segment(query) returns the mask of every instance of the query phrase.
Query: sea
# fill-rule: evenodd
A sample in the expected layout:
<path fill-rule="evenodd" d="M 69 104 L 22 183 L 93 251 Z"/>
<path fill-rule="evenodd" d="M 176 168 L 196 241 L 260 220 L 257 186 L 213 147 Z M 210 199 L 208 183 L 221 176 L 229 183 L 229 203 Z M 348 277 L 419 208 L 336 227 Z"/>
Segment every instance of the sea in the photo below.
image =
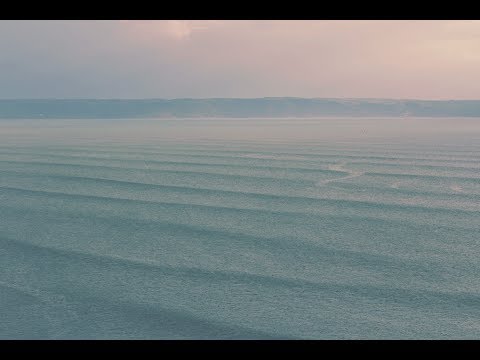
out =
<path fill-rule="evenodd" d="M 0 339 L 480 339 L 480 118 L 420 118 L 163 119 L 0 119 Z"/>

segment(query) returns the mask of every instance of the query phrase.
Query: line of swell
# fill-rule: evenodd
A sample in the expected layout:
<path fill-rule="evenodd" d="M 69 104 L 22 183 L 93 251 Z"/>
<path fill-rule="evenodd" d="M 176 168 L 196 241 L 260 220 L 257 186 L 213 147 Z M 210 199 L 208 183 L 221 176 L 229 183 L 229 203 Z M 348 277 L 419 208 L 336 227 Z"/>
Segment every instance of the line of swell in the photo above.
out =
<path fill-rule="evenodd" d="M 147 163 L 150 165 L 154 164 L 163 165 L 197 166 L 202 166 L 223 168 L 224 167 L 231 168 L 250 169 L 273 170 L 289 170 L 315 174 L 320 173 L 340 173 L 343 171 L 338 171 L 320 168 L 307 168 L 299 166 L 298 167 L 286 166 L 273 166 L 242 164 L 222 163 L 189 162 L 185 161 L 176 161 L 160 160 L 142 159 L 134 158 L 136 159 L 116 158 L 92 158 L 94 157 L 85 159 L 87 161 L 93 160 L 94 161 L 106 161 L 125 162 L 140 163 L 142 164 Z M 70 159 L 73 158 L 81 158 L 79 157 L 73 157 L 66 155 L 48 155 L 47 158 L 51 157 L 56 158 Z M 67 164 L 74 165 L 98 166 L 94 164 L 70 163 Z M 43 161 L 35 161 L 35 163 L 47 164 L 63 164 L 61 163 L 55 163 L 47 162 Z M 15 160 L 0 160 L 0 162 L 11 161 Z M 23 161 L 15 161 L 15 162 L 25 163 Z M 162 170 L 153 168 L 152 170 Z M 141 169 L 139 168 L 129 168 L 132 169 Z M 39 154 L 33 154 L 36 156 Z"/>
<path fill-rule="evenodd" d="M 324 153 L 309 153 L 287 152 L 270 152 L 240 151 L 233 151 L 232 154 L 224 154 L 229 152 L 221 150 L 218 151 L 225 155 L 221 155 L 217 152 L 207 151 L 204 152 L 211 152 L 211 154 L 199 154 L 200 150 L 195 149 L 193 153 L 189 152 L 181 152 L 163 151 L 160 153 L 155 151 L 141 152 L 136 151 L 135 154 L 144 155 L 160 155 L 193 157 L 214 158 L 235 158 L 246 159 L 245 154 L 259 154 L 272 156 L 266 160 L 275 160 L 275 156 L 281 156 L 303 157 L 307 160 L 322 158 L 347 158 L 351 159 L 362 158 L 367 159 L 390 160 L 434 161 L 449 161 L 478 162 L 479 155 L 474 154 L 470 156 L 463 155 L 462 157 L 447 155 L 438 156 L 438 154 L 431 154 L 434 156 L 428 157 L 394 156 L 396 157 L 364 154 L 357 154 L 358 151 L 354 154 Z M 97 153 L 102 152 L 107 154 L 111 154 L 112 150 L 105 150 L 97 151 L 89 149 L 84 152 Z M 115 153 L 120 153 L 131 154 L 133 151 L 122 151 L 116 150 Z M 278 160 L 287 161 L 294 161 L 283 158 Z M 293 160 L 298 162 L 298 159 Z"/>
<path fill-rule="evenodd" d="M 148 172 L 167 173 L 179 174 L 177 173 L 196 175 L 213 175 L 226 178 L 243 178 L 256 180 L 261 179 L 268 180 L 292 182 L 297 184 L 312 185 L 312 180 L 293 179 L 282 177 L 271 177 L 236 174 L 229 174 L 212 172 L 198 171 L 174 170 L 148 168 Z M 123 170 L 145 170 L 145 168 L 120 167 L 116 166 L 98 165 L 91 165 L 64 163 L 42 162 L 22 161 L 0 160 L 0 163 L 3 163 L 16 165 L 20 164 L 46 166 L 67 167 L 102 169 Z M 374 171 L 370 172 L 369 171 L 361 173 L 364 175 L 382 176 L 395 177 L 403 177 L 431 179 L 437 180 L 440 179 L 462 181 L 480 181 L 480 177 L 476 176 L 473 177 L 465 176 L 433 175 L 423 174 L 415 174 L 395 173 Z M 318 170 L 318 172 L 351 173 L 352 170 L 343 171 L 335 170 Z M 340 179 L 330 179 L 336 181 Z"/>
<path fill-rule="evenodd" d="M 38 302 L 45 302 L 49 300 L 44 298 L 46 297 L 41 296 L 39 291 L 35 289 L 28 287 L 20 286 L 16 284 L 12 284 L 1 281 L 0 282 L 0 289 L 3 289 L 2 293 L 3 292 L 12 292 L 16 294 L 18 296 L 23 296 L 29 299 Z M 0 238 L 0 241 L 2 241 L 2 238 Z"/>
<path fill-rule="evenodd" d="M 271 164 L 265 165 L 258 165 L 242 163 L 234 164 L 230 162 L 202 162 L 162 160 L 132 158 L 104 156 L 106 157 L 77 155 L 52 154 L 40 153 L 12 153 L 13 155 L 38 156 L 42 156 L 46 158 L 75 159 L 79 159 L 87 161 L 112 161 L 137 162 L 142 163 L 147 162 L 150 164 L 165 164 L 169 165 L 226 167 L 241 168 L 294 170 L 303 171 L 308 173 L 323 172 L 328 171 L 320 167 L 314 168 L 310 167 L 308 168 L 300 166 L 275 166 Z M 397 161 L 389 162 L 362 161 L 352 160 L 350 164 L 373 166 L 385 166 L 401 168 L 403 166 L 407 166 L 411 167 L 412 165 L 416 168 L 451 170 L 457 171 L 462 170 L 469 171 L 480 170 L 480 166 L 473 166 L 478 165 L 478 161 L 472 161 L 472 166 L 467 166 L 458 165 L 458 161 L 451 160 L 447 161 L 454 164 L 445 165 L 445 162 L 435 165 L 430 163 L 437 160 L 425 160 L 428 164 L 413 164 L 410 162 L 401 162 Z M 280 160 L 292 160 L 311 163 L 312 166 L 318 166 L 314 159 L 289 159 L 283 158 Z M 336 164 L 337 160 L 322 161 L 320 166 L 326 163 Z M 247 158 L 256 160 L 267 159 L 275 160 L 275 158 L 260 158 Z M 161 156 L 166 154 L 157 154 Z"/>
<path fill-rule="evenodd" d="M 393 219 L 389 218 L 383 219 L 376 216 L 368 216 L 364 214 L 352 215 L 318 214 L 319 218 L 326 220 L 359 221 L 377 222 L 381 226 L 390 226 L 394 224 L 401 226 L 405 226 L 405 220 Z M 113 214 L 103 212 L 104 215 L 95 214 L 95 218 L 109 221 L 113 220 L 117 221 L 122 219 L 126 222 L 132 221 L 141 223 L 147 225 L 157 225 L 162 224 L 186 227 L 191 226 L 184 222 L 159 220 L 158 218 L 150 219 L 141 216 L 132 218 L 131 216 L 122 216 L 117 213 Z M 282 212 L 265 210 L 225 208 L 213 206 L 203 206 L 183 204 L 167 204 L 155 204 L 162 206 L 171 206 L 175 209 L 196 208 L 203 209 L 208 208 L 225 212 L 226 210 L 249 213 L 253 215 L 266 214 L 287 215 L 290 219 L 294 216 L 302 216 L 306 215 L 292 212 Z M 226 230 L 229 228 L 220 228 L 207 225 L 202 222 L 200 225 L 194 225 L 193 228 L 196 233 L 204 231 L 215 231 L 226 232 L 237 236 L 248 237 L 253 235 L 249 233 L 240 233 L 237 231 L 233 232 Z M 472 227 L 461 226 L 458 222 L 454 226 L 441 224 L 433 226 L 434 231 L 448 231 L 461 229 L 465 231 L 471 231 Z M 61 216 L 69 214 L 73 215 L 77 217 L 82 213 L 78 210 L 70 211 L 63 207 L 60 211 L 55 207 L 56 216 Z M 307 242 L 316 241 L 316 236 L 312 237 L 309 236 L 305 238 L 291 235 L 289 235 L 289 241 L 293 238 L 303 242 L 305 239 Z M 139 203 L 150 204 L 145 201 L 119 200 L 117 199 L 106 199 L 110 202 L 115 201 L 121 204 L 128 203 Z M 423 229 L 428 229 L 432 227 L 432 224 L 417 223 L 409 221 L 409 225 Z M 10 207 L 4 203 L 1 208 L 11 213 L 16 211 L 19 207 Z M 69 195 L 55 194 L 49 194 L 49 197 L 56 196 L 63 198 Z M 107 200 L 90 196 L 91 200 Z M 38 210 L 41 214 L 45 214 L 45 208 Z M 24 216 L 25 209 L 21 209 L 21 216 Z M 89 196 L 79 196 L 76 198 L 89 198 Z M 50 208 L 47 213 L 54 214 Z M 29 209 L 30 212 L 35 212 L 35 209 Z M 458 212 L 452 211 L 452 216 Z"/>
<path fill-rule="evenodd" d="M 451 303 L 458 307 L 465 307 L 476 312 L 480 303 L 480 295 L 476 292 L 448 292 L 429 289 L 415 289 L 389 285 L 353 284 L 321 281 L 313 282 L 308 280 L 275 275 L 264 275 L 243 271 L 221 270 L 182 266 L 170 266 L 112 255 L 93 253 L 69 249 L 62 249 L 49 246 L 33 244 L 29 242 L 15 239 L 0 237 L 2 243 L 28 249 L 33 249 L 37 256 L 46 253 L 54 256 L 42 256 L 43 261 L 54 261 L 60 256 L 69 259 L 74 259 L 91 265 L 96 264 L 112 271 L 112 265 L 122 267 L 126 266 L 132 270 L 136 269 L 142 271 L 159 272 L 159 280 L 163 276 L 171 276 L 183 279 L 202 280 L 208 279 L 212 282 L 238 282 L 250 285 L 270 286 L 286 288 L 294 290 L 299 288 L 303 291 L 326 292 L 336 297 L 341 297 L 340 291 L 355 296 L 373 299 L 382 298 L 409 305 L 430 307 L 436 305 L 451 307 Z"/>
<path fill-rule="evenodd" d="M 2 169 L 0 173 L 27 176 L 34 178 L 57 179 L 79 181 L 88 181 L 119 185 L 134 186 L 144 189 L 157 189 L 202 192 L 208 195 L 213 194 L 221 194 L 238 195 L 253 196 L 264 199 L 281 199 L 304 200 L 330 200 L 329 198 L 325 198 L 313 196 L 299 196 L 285 195 L 283 192 L 279 193 L 268 193 L 245 191 L 229 190 L 214 188 L 196 187 L 179 185 L 139 182 L 105 178 L 64 175 L 46 173 L 40 174 L 37 172 L 32 173 L 23 171 L 8 170 Z M 480 198 L 480 194 L 455 192 L 456 193 L 410 189 L 402 189 L 391 185 L 383 187 L 377 185 L 371 188 L 376 190 L 380 189 L 393 194 L 400 193 L 405 193 L 409 195 L 432 195 L 436 196 L 441 195 L 469 200 Z M 348 187 L 349 183 L 344 183 L 341 187 Z M 359 184 L 355 184 L 354 187 L 357 188 Z M 344 200 L 336 198 L 335 200 Z M 337 178 L 331 180 L 339 180 Z M 361 186 L 366 187 L 366 185 Z"/>
<path fill-rule="evenodd" d="M 311 185 L 312 181 L 300 179 L 294 179 L 282 177 L 255 176 L 251 175 L 218 173 L 214 172 L 198 171 L 174 170 L 148 168 L 148 173 L 163 173 L 192 175 L 196 176 L 201 175 L 211 176 L 211 175 L 224 178 L 232 179 L 236 179 L 240 178 L 244 179 L 259 180 L 282 181 L 296 184 Z M 87 165 L 79 164 L 61 163 L 39 162 L 8 161 L 5 160 L 0 160 L 0 163 L 5 163 L 17 165 L 19 164 L 34 165 L 58 167 L 67 167 L 101 169 L 122 170 L 146 170 L 145 167 L 141 168 L 123 167 L 100 165 Z"/>
<path fill-rule="evenodd" d="M 255 153 L 252 149 L 252 144 L 263 152 L 301 155 L 310 153 L 301 153 L 283 152 L 286 148 L 274 148 L 275 145 L 283 145 L 282 141 L 273 145 L 262 142 L 244 144 L 245 140 L 238 141 L 230 140 L 227 142 L 217 142 L 213 145 L 213 140 L 202 142 L 198 140 L 192 146 L 188 140 L 189 146 L 183 146 L 179 147 L 176 139 L 168 143 L 168 146 L 148 145 L 128 144 L 129 151 L 134 149 L 149 153 L 156 151 L 173 148 L 178 151 L 186 151 L 215 152 L 219 151 L 229 153 Z M 392 147 L 392 143 L 384 144 L 369 143 L 367 147 L 355 142 L 356 147 L 351 147 L 351 143 L 348 143 L 349 147 L 332 147 L 316 142 L 311 143 L 302 141 L 300 145 L 312 147 L 314 151 L 335 152 L 350 152 L 367 151 L 371 153 L 384 153 L 386 150 L 401 154 L 416 154 L 419 152 L 426 155 L 431 155 L 459 153 L 465 153 L 477 156 L 475 153 L 480 151 L 480 146 L 468 145 L 457 145 L 461 150 L 452 149 L 455 144 L 451 144 L 447 150 L 443 147 L 439 148 L 433 148 L 429 145 L 422 147 L 417 147 L 412 150 L 411 147 Z M 108 152 L 113 148 L 111 144 L 96 144 L 88 147 L 80 146 L 70 146 L 66 149 L 64 146 L 48 147 L 42 146 L 53 151 L 88 152 Z M 285 145 L 294 147 L 298 147 L 298 143 L 287 142 Z M 116 148 L 124 152 L 125 144 Z M 13 148 L 10 146 L 0 146 L 0 148 Z M 21 149 L 30 149 L 33 147 L 21 147 Z M 232 143 L 236 143 L 236 148 L 232 148 Z M 377 147 L 378 150 L 372 151 L 372 147 Z M 198 147 L 205 147 L 208 149 L 203 149 Z M 225 149 L 226 145 L 231 148 Z M 470 146 L 472 149 L 465 149 Z M 162 140 L 167 143 L 167 140 Z"/>
<path fill-rule="evenodd" d="M 1 190 L 13 191 L 34 194 L 43 194 L 51 197 L 56 196 L 67 197 L 81 199 L 102 200 L 131 203 L 146 204 L 153 204 L 165 206 L 184 207 L 203 209 L 215 209 L 227 211 L 230 210 L 234 211 L 275 214 L 282 215 L 325 215 L 322 213 L 314 213 L 310 212 L 269 210 L 257 208 L 251 208 L 227 206 L 220 206 L 190 203 L 168 202 L 152 200 L 146 200 L 116 197 L 92 195 L 76 194 L 61 192 L 56 192 L 41 190 L 35 190 L 4 186 L 0 186 Z M 313 200 L 320 202 L 318 204 L 327 204 L 344 208 L 345 206 L 352 207 L 358 205 L 377 210 L 378 206 L 382 206 L 381 211 L 390 210 L 422 211 L 455 215 L 469 215 L 479 213 L 479 210 L 455 209 L 448 209 L 444 207 L 428 207 L 416 205 L 398 204 L 375 202 L 359 200 L 333 199 L 318 198 Z"/>
<path fill-rule="evenodd" d="M 135 335 L 127 335 L 121 337 L 129 340 L 137 338 L 142 339 L 148 338 L 163 339 L 170 339 L 174 338 L 189 339 L 296 339 L 293 336 L 264 331 L 216 319 L 209 319 L 187 311 L 150 303 L 139 302 L 117 298 L 113 299 L 109 296 L 94 293 L 87 287 L 76 284 L 77 288 L 63 287 L 59 296 L 46 290 L 29 288 L 19 288 L 18 286 L 0 282 L 0 289 L 17 291 L 21 296 L 26 296 L 35 301 L 41 303 L 45 306 L 51 306 L 57 296 L 62 299 L 66 297 L 75 300 L 75 306 L 67 302 L 62 310 L 66 310 L 78 319 L 79 315 L 75 312 L 77 307 L 87 306 L 89 310 L 101 307 L 104 313 L 121 312 L 115 316 L 120 320 L 127 314 L 133 315 L 132 317 L 143 324 L 147 321 L 157 324 L 168 324 L 168 328 L 163 328 L 161 333 L 167 335 L 159 336 L 156 331 L 154 337 L 150 334 L 139 335 L 134 323 L 128 321 L 125 325 L 133 328 L 126 330 L 124 334 L 128 334 L 128 330 L 133 330 Z M 85 329 L 75 321 L 72 328 L 66 327 L 66 324 L 62 324 L 60 329 L 52 329 L 57 330 L 53 336 L 51 332 L 44 334 L 36 333 L 34 339 L 80 339 L 111 340 L 113 335 L 98 334 L 90 328 Z M 16 334 L 15 339 L 23 339 L 22 335 Z M 28 334 L 27 339 L 32 340 L 32 334 Z M 55 311 L 59 311 L 57 307 Z"/>

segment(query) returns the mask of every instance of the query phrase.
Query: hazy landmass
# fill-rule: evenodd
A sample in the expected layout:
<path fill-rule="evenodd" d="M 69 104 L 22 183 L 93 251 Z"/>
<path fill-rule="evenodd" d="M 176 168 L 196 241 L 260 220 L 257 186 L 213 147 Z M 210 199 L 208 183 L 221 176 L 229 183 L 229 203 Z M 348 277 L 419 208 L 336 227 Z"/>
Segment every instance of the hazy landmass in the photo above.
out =
<path fill-rule="evenodd" d="M 315 98 L 279 98 L 253 98 L 249 99 L 239 98 L 183 99 L 114 99 L 110 100 L 90 99 L 43 99 L 39 100 L 25 99 L 0 100 L 0 118 L 150 118 L 231 117 L 239 118 L 258 117 L 311 117 L 334 116 L 404 116 L 427 117 L 480 117 L 480 100 L 461 100 L 439 101 L 372 99 L 337 99 Z"/>

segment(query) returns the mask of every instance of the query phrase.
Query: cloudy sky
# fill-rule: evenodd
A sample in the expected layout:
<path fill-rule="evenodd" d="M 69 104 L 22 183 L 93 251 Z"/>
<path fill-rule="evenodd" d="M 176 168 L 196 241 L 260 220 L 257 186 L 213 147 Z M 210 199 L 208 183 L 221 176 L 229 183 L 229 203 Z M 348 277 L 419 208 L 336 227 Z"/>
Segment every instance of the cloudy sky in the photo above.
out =
<path fill-rule="evenodd" d="M 0 98 L 149 98 L 268 97 L 272 96 L 446 99 L 480 99 L 480 21 L 188 21 L 167 21 L 0 21 Z"/>

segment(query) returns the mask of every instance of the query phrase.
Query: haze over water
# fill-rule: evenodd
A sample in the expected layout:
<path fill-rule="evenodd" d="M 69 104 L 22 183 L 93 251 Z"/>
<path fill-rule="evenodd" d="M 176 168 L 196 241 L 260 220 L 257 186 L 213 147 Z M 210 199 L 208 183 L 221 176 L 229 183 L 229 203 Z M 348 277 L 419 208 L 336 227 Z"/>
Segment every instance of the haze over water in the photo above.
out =
<path fill-rule="evenodd" d="M 277 338 L 336 339 L 426 339 L 449 338 L 474 339 L 480 336 L 480 123 L 478 118 L 326 118 L 322 119 L 70 120 L 0 120 L 0 339 L 174 339 Z"/>

